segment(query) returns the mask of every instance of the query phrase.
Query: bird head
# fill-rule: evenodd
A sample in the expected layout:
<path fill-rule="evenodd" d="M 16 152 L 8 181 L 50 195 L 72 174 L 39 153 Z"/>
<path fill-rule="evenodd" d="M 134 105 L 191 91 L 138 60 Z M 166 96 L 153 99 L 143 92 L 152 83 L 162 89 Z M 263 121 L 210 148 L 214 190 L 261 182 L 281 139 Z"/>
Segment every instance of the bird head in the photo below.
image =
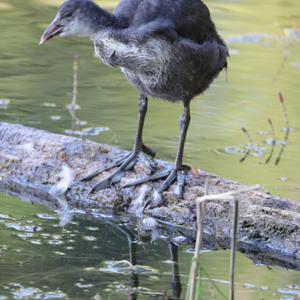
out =
<path fill-rule="evenodd" d="M 93 30 L 92 26 L 94 21 L 95 21 L 97 9 L 100 8 L 91 0 L 67 0 L 60 6 L 57 12 L 55 17 L 43 34 L 39 43 L 42 44 L 56 36 L 89 36 L 93 34 Z"/>

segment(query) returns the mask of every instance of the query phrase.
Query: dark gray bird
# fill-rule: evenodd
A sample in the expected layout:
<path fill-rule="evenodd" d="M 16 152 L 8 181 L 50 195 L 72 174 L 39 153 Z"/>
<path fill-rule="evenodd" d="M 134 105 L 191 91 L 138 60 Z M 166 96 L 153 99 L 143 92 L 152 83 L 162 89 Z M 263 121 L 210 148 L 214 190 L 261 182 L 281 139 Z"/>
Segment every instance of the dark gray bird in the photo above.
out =
<path fill-rule="evenodd" d="M 147 179 L 167 178 L 157 192 L 160 196 L 177 178 L 180 194 L 183 190 L 183 172 L 185 168 L 183 164 L 183 155 L 185 142 L 190 120 L 190 103 L 193 98 L 207 89 L 213 80 L 227 65 L 228 50 L 222 39 L 217 32 L 207 7 L 201 0 L 122 0 L 112 14 L 90 0 L 68 0 L 62 4 L 52 22 L 45 31 L 41 39 L 41 44 L 55 36 L 87 36 L 91 38 L 94 44 L 96 55 L 106 64 L 121 69 L 127 79 L 139 93 L 139 111 L 137 135 L 132 152 L 127 157 L 117 160 L 85 178 L 89 180 L 101 172 L 118 167 L 110 176 L 95 186 L 92 190 L 100 190 L 108 187 L 112 184 L 114 176 L 133 166 L 141 151 L 153 157 L 155 153 L 143 143 L 142 135 L 148 102 L 148 96 L 168 100 L 172 102 L 182 101 L 184 109 L 180 122 L 180 138 L 174 168 L 153 175 Z"/>

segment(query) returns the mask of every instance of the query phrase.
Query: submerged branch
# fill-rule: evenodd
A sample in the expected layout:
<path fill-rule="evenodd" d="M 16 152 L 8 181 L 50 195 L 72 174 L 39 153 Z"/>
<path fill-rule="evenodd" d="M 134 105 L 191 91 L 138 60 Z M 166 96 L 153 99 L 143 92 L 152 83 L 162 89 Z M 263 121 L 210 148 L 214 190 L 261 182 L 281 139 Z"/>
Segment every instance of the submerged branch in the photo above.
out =
<path fill-rule="evenodd" d="M 251 152 L 252 147 L 253 149 L 254 144 L 253 140 L 250 135 L 246 128 L 243 127 L 242 130 L 246 135 L 248 139 L 249 143 L 249 145 L 246 153 L 240 160 L 241 163 L 245 161 L 250 154 Z"/>
<path fill-rule="evenodd" d="M 272 137 L 272 142 L 270 154 L 268 158 L 266 159 L 265 163 L 268 164 L 272 158 L 273 156 L 274 151 L 276 144 L 275 129 L 272 121 L 269 117 L 268 122 L 269 124 L 271 129 Z"/>
<path fill-rule="evenodd" d="M 290 132 L 290 128 L 288 114 L 285 104 L 284 98 L 282 94 L 280 92 L 279 95 L 280 103 L 281 105 L 285 122 L 285 129 L 284 142 L 281 148 L 277 158 L 275 162 L 275 165 L 278 165 L 284 152 L 285 148 L 287 145 Z"/>

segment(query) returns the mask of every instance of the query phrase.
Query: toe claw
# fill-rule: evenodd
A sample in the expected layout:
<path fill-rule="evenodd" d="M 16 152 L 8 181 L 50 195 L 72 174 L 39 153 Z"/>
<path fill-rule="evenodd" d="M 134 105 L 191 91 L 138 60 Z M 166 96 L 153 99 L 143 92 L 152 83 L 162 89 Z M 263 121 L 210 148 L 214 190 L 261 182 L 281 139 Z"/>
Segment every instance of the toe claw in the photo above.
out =
<path fill-rule="evenodd" d="M 126 171 L 131 169 L 135 166 L 136 162 L 135 158 L 134 160 L 133 160 L 128 164 L 124 170 L 126 170 Z"/>
<path fill-rule="evenodd" d="M 100 190 L 106 189 L 111 187 L 111 179 L 109 178 L 106 179 L 98 183 L 94 186 L 92 188 L 90 192 L 90 193 L 99 191 Z"/>
<path fill-rule="evenodd" d="M 154 181 L 166 178 L 169 174 L 170 173 L 170 169 L 168 169 L 155 173 L 155 174 L 143 177 L 128 183 L 122 186 L 122 188 L 126 188 L 139 185 L 146 183 L 150 181 Z"/>
<path fill-rule="evenodd" d="M 177 185 L 175 189 L 175 193 L 178 197 L 182 198 L 183 196 L 185 181 L 185 177 L 183 171 L 178 171 L 177 176 Z"/>
<path fill-rule="evenodd" d="M 160 193 L 161 193 L 168 189 L 171 184 L 176 180 L 177 174 L 178 171 L 176 169 L 172 169 L 170 172 L 168 177 L 167 178 L 160 187 L 158 191 Z"/>
<path fill-rule="evenodd" d="M 88 181 L 92 179 L 103 171 L 101 170 L 103 169 L 99 170 L 101 169 L 97 170 L 90 174 L 80 179 L 80 181 L 81 181 L 83 182 Z"/>
<path fill-rule="evenodd" d="M 180 198 L 182 198 L 183 197 L 185 181 L 185 172 L 181 170 L 174 169 L 170 170 L 170 169 L 163 172 L 159 174 L 161 180 L 162 176 L 160 175 L 166 175 L 163 177 L 167 177 L 158 190 L 154 192 L 152 196 L 146 200 L 143 210 L 144 213 L 145 209 L 150 208 L 161 206 L 164 202 L 163 192 L 167 190 L 173 183 L 173 182 L 177 180 L 177 186 L 175 190 L 175 194 Z M 138 182 L 141 183 L 141 180 Z"/>
<path fill-rule="evenodd" d="M 105 171 L 107 171 L 116 167 L 119 167 L 122 163 L 129 155 L 130 154 L 125 154 L 127 155 L 123 155 L 111 163 L 107 164 L 100 168 L 96 170 L 90 174 L 82 178 L 80 181 L 88 181 L 92 179 L 101 173 Z"/>

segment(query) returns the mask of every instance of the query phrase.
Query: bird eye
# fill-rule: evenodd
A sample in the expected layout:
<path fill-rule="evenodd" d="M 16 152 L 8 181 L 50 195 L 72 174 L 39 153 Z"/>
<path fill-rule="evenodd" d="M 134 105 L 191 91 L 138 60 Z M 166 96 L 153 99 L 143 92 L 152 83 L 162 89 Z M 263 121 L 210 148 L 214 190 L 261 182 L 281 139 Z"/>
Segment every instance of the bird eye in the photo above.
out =
<path fill-rule="evenodd" d="M 70 12 L 68 12 L 64 14 L 63 17 L 64 18 L 68 18 L 72 16 L 72 13 Z"/>

